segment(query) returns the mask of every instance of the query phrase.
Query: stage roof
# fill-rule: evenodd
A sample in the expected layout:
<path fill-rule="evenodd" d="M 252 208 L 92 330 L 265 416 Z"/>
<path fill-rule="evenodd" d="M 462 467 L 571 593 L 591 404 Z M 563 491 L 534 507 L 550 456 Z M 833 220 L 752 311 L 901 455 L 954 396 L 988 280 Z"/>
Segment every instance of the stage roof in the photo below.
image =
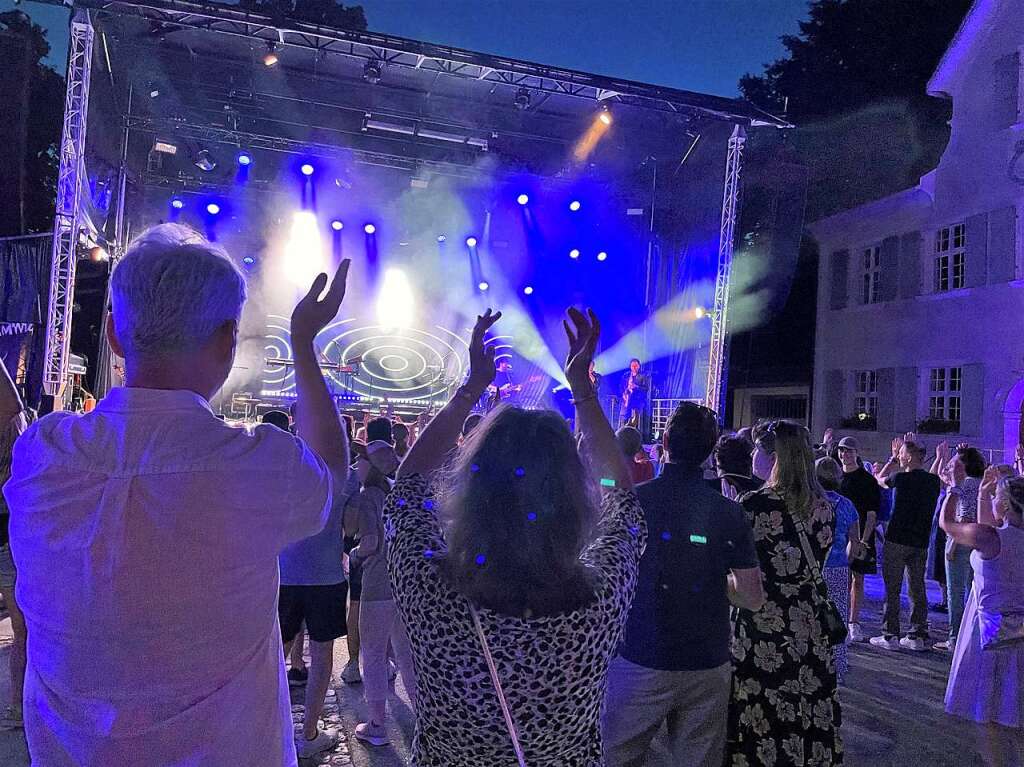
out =
<path fill-rule="evenodd" d="M 600 108 L 610 109 L 621 137 L 624 163 L 647 157 L 680 158 L 695 134 L 734 124 L 783 128 L 789 124 L 740 100 L 639 83 L 375 33 L 337 29 L 253 14 L 232 6 L 165 0 L 79 0 L 74 7 L 88 10 L 97 28 L 103 74 L 118 93 L 125 78 L 130 78 L 136 94 L 131 110 L 118 98 L 113 105 L 136 128 L 267 149 L 330 155 L 337 149 L 357 153 L 357 160 L 412 170 L 431 163 L 472 169 L 487 152 L 511 165 L 559 176 L 558 164 Z M 280 62 L 265 68 L 262 60 L 272 45 Z M 150 104 L 141 103 L 154 91 L 161 95 Z M 379 78 L 367 76 L 367 68 L 380 70 Z"/>

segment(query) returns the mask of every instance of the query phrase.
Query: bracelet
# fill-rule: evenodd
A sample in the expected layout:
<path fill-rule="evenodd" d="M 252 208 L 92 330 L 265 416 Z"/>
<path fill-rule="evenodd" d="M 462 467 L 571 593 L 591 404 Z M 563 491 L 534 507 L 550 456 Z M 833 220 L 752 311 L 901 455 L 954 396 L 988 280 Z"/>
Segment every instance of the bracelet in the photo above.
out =
<path fill-rule="evenodd" d="M 581 398 L 577 399 L 575 398 L 571 400 L 572 405 L 577 407 L 581 404 L 592 400 L 596 400 L 597 396 L 596 392 L 591 392 L 591 393 Z"/>

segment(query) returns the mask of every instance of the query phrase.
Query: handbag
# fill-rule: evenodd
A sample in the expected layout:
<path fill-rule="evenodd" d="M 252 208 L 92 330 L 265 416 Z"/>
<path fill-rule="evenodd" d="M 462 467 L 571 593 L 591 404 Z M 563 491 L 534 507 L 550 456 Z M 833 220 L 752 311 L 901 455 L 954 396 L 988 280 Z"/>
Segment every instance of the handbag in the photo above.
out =
<path fill-rule="evenodd" d="M 518 767 L 526 767 L 526 763 L 509 706 L 505 697 L 503 691 L 494 661 L 476 609 L 470 604 L 470 610 L 477 635 L 480 641 L 488 668 L 498 699 L 517 760 Z"/>
<path fill-rule="evenodd" d="M 848 636 L 848 631 L 846 622 L 833 601 L 828 595 L 827 586 L 824 581 L 819 567 L 811 549 L 802 521 L 797 521 L 796 526 L 799 535 L 804 556 L 812 573 L 819 599 L 814 608 L 823 630 L 825 636 L 830 646 L 837 646 L 845 643 Z"/>
<path fill-rule="evenodd" d="M 978 617 L 982 650 L 996 650 L 1017 645 L 1024 641 L 1024 612 L 1016 611 L 1011 611 L 1004 613 L 988 612 L 978 609 Z"/>

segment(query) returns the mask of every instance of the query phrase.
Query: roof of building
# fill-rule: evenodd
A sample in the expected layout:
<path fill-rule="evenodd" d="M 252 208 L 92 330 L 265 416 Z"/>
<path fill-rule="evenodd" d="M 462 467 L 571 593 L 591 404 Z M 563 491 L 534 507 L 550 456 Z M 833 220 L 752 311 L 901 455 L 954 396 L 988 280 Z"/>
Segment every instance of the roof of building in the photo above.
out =
<path fill-rule="evenodd" d="M 833 233 L 844 233 L 850 229 L 851 225 L 872 219 L 878 220 L 880 224 L 886 217 L 898 215 L 910 209 L 917 208 L 923 212 L 930 208 L 932 201 L 931 187 L 932 172 L 921 178 L 918 185 L 894 193 L 836 213 L 808 224 L 808 228 L 817 239 L 828 239 Z"/>
<path fill-rule="evenodd" d="M 939 63 L 926 88 L 926 92 L 931 96 L 950 99 L 956 82 L 966 69 L 964 65 L 972 48 L 982 35 L 995 23 L 999 4 L 1006 0 L 976 0 L 967 14 Z"/>

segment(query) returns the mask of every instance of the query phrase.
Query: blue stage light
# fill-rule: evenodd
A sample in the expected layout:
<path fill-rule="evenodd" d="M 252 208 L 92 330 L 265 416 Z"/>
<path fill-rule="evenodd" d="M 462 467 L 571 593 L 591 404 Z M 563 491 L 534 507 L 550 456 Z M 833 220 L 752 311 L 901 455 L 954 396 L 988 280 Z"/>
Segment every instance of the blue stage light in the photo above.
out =
<path fill-rule="evenodd" d="M 219 214 L 221 209 L 217 203 L 212 202 L 207 204 L 206 209 L 209 214 L 214 216 Z"/>
<path fill-rule="evenodd" d="M 443 243 L 447 240 L 446 235 L 442 234 L 437 236 L 437 242 L 439 243 Z"/>
<path fill-rule="evenodd" d="M 237 159 L 238 164 L 242 166 L 247 166 L 251 165 L 253 161 L 253 157 L 247 152 L 243 151 L 238 154 Z"/>
<path fill-rule="evenodd" d="M 577 249 L 573 248 L 569 253 L 569 257 L 573 259 L 578 259 L 580 255 L 580 251 Z"/>
<path fill-rule="evenodd" d="M 314 166 L 308 163 L 304 163 L 300 168 L 301 173 L 306 176 L 311 176 L 314 172 Z"/>
<path fill-rule="evenodd" d="M 181 198 L 177 197 L 173 197 L 171 200 L 171 207 L 176 210 L 180 210 L 184 208 L 185 203 Z"/>
<path fill-rule="evenodd" d="M 529 200 L 529 196 L 525 194 L 521 194 L 517 196 L 517 201 L 519 205 L 524 206 L 528 204 Z"/>
<path fill-rule="evenodd" d="M 528 296 L 533 294 L 534 290 L 535 289 L 531 286 L 527 286 L 523 288 L 523 293 Z"/>
<path fill-rule="evenodd" d="M 242 258 L 243 264 L 250 266 L 255 264 L 255 258 L 247 255 Z"/>
<path fill-rule="evenodd" d="M 489 283 L 485 281 L 481 281 L 478 286 L 481 292 L 486 291 L 489 289 Z"/>
<path fill-rule="evenodd" d="M 570 211 L 574 212 L 579 211 L 581 207 L 581 203 L 577 200 L 570 201 L 569 207 Z"/>
<path fill-rule="evenodd" d="M 477 239 L 473 236 L 466 237 L 466 245 L 471 248 L 475 248 L 478 243 Z"/>
<path fill-rule="evenodd" d="M 331 227 L 335 232 L 343 230 L 343 221 L 336 219 L 331 221 Z"/>
<path fill-rule="evenodd" d="M 597 254 L 597 260 L 600 261 L 604 261 L 607 259 L 608 255 L 606 252 L 602 251 Z"/>
<path fill-rule="evenodd" d="M 364 232 L 369 235 L 375 234 L 376 229 L 375 225 L 371 223 L 364 224 Z"/>

